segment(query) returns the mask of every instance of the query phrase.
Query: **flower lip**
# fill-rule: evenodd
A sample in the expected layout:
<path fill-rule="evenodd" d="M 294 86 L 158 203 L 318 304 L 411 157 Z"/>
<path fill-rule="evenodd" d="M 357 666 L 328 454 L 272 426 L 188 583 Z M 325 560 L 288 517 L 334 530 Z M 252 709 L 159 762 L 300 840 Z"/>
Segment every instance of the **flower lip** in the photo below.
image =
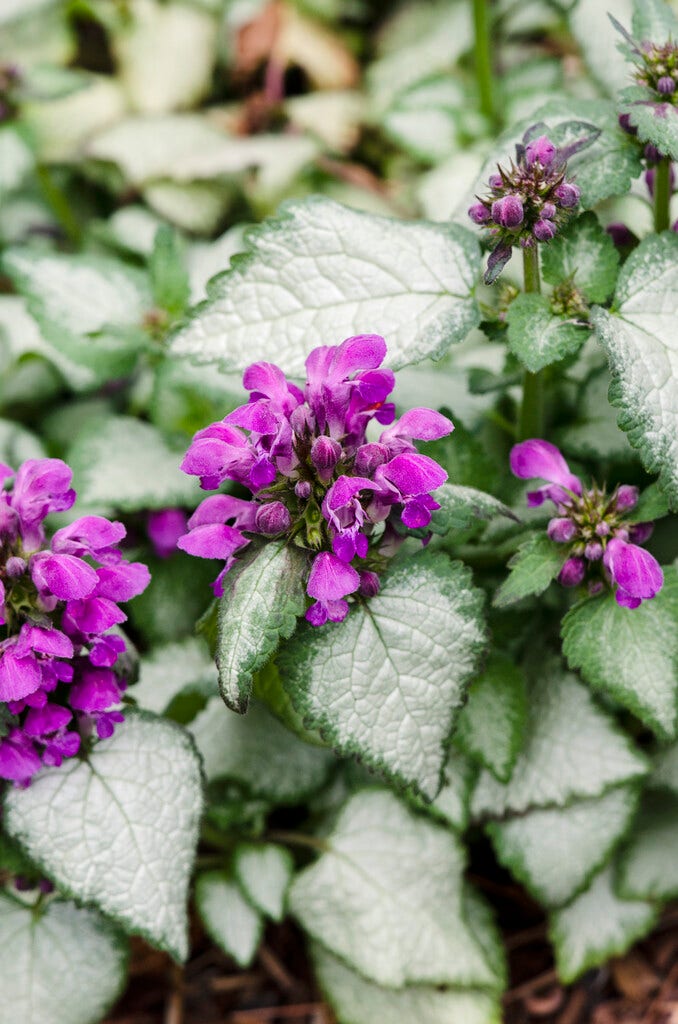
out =
<path fill-rule="evenodd" d="M 626 542 L 616 537 L 608 541 L 603 558 L 603 562 L 613 581 L 617 583 L 622 592 L 622 597 L 627 595 L 634 599 L 643 600 L 654 598 L 661 589 L 664 581 L 662 569 L 651 553 L 635 544 Z"/>
<path fill-rule="evenodd" d="M 566 461 L 557 447 L 549 442 L 541 439 L 529 439 L 512 447 L 510 455 L 510 467 L 513 474 L 521 479 L 541 478 L 566 489 L 579 496 L 583 493 L 580 480 L 570 470 Z"/>

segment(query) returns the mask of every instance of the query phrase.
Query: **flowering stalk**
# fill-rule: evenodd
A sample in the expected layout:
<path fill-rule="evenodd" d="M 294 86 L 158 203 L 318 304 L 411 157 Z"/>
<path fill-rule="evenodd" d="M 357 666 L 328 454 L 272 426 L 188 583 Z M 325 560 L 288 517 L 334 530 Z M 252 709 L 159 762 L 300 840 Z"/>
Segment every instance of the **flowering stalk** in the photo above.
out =
<path fill-rule="evenodd" d="M 417 452 L 412 439 L 433 440 L 451 433 L 454 424 L 439 413 L 426 409 L 411 409 L 394 423 L 395 406 L 387 400 L 396 382 L 392 371 L 381 368 L 387 345 L 377 334 L 349 338 L 339 346 L 315 348 L 306 361 L 307 377 L 304 391 L 288 380 L 274 363 L 255 363 L 244 372 L 243 383 L 250 392 L 249 402 L 196 434 L 181 466 L 184 472 L 200 477 L 202 488 L 215 489 L 228 479 L 252 492 L 249 500 L 217 493 L 204 500 L 188 522 L 188 530 L 177 545 L 194 556 L 226 560 L 213 588 L 218 597 L 223 593 L 223 579 L 239 553 L 256 538 L 284 538 L 309 552 L 309 570 L 305 586 L 312 603 L 305 616 L 315 626 L 344 619 L 350 609 L 345 597 L 358 593 L 367 598 L 379 591 L 379 573 L 402 541 L 403 528 L 418 529 L 428 526 L 432 511 L 440 507 L 431 494 L 448 476 L 434 460 Z M 365 430 L 373 419 L 386 427 L 376 441 L 368 441 Z"/>
<path fill-rule="evenodd" d="M 95 515 L 82 516 L 47 539 L 42 522 L 49 513 L 71 509 L 77 495 L 70 487 L 72 470 L 58 458 L 25 461 L 16 473 L 8 466 L 0 465 L 5 488 L 0 495 L 0 623 L 4 637 L 0 642 L 0 778 L 26 785 L 42 766 L 59 766 L 64 758 L 73 757 L 94 731 L 101 739 L 110 736 L 123 717 L 117 707 L 126 684 L 120 658 L 125 650 L 125 641 L 111 630 L 127 618 L 117 605 L 143 592 L 150 579 L 146 565 L 126 562 L 117 546 L 127 533 L 123 525 Z"/>
<path fill-rule="evenodd" d="M 653 188 L 654 210 L 654 228 L 657 233 L 668 229 L 670 224 L 671 169 L 671 160 L 667 157 L 661 157 L 655 169 Z"/>
<path fill-rule="evenodd" d="M 522 400 L 519 416 L 517 432 L 520 441 L 532 436 L 542 433 L 544 414 L 543 371 L 535 373 L 525 370 L 523 376 L 523 385 Z M 523 249 L 524 289 L 526 293 L 540 293 L 539 252 L 537 246 Z"/>
<path fill-rule="evenodd" d="M 594 485 L 587 490 L 571 471 L 560 451 L 547 441 L 533 438 L 518 444 L 511 450 L 510 463 L 512 472 L 521 479 L 542 478 L 550 483 L 527 495 L 528 506 L 535 507 L 549 499 L 556 507 L 556 516 L 550 520 L 547 530 L 549 538 L 556 543 L 567 545 L 568 555 L 558 577 L 559 582 L 566 587 L 578 586 L 588 579 L 588 592 L 593 595 L 601 592 L 606 588 L 614 588 L 616 601 L 621 607 L 636 609 L 642 601 L 655 597 L 663 585 L 663 572 L 654 557 L 640 546 L 651 536 L 653 525 L 647 522 L 634 522 L 632 514 L 638 500 L 638 488 L 628 485 L 618 486 L 611 495 Z"/>
<path fill-rule="evenodd" d="M 494 98 L 494 86 L 492 68 L 491 45 L 488 10 L 489 0 L 473 0 L 475 70 L 481 111 L 493 124 L 496 120 L 496 114 Z"/>

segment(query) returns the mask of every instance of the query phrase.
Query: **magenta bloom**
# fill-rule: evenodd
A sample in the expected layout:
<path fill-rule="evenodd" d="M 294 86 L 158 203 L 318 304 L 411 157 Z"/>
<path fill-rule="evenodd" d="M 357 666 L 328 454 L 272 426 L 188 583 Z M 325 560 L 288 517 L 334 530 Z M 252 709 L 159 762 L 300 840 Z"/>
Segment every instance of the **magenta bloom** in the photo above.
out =
<path fill-rule="evenodd" d="M 412 409 L 395 422 L 395 405 L 388 399 L 396 383 L 392 371 L 382 368 L 387 343 L 379 335 L 362 335 L 348 339 L 338 346 L 317 347 L 306 360 L 307 380 L 303 390 L 287 380 L 278 366 L 256 362 L 245 371 L 243 382 L 250 391 L 250 401 L 196 434 L 182 464 L 183 471 L 200 477 L 203 489 L 214 489 L 229 479 L 251 492 L 249 501 L 219 493 L 206 498 L 188 521 L 188 532 L 177 541 L 177 546 L 195 556 L 225 560 L 224 569 L 213 585 L 218 596 L 222 593 L 222 581 L 241 551 L 256 537 L 291 538 L 309 553 L 308 595 L 313 601 L 306 618 L 315 625 L 342 620 L 350 609 L 345 598 L 359 591 L 364 598 L 379 592 L 378 571 L 401 540 L 393 522 L 415 529 L 425 528 L 438 504 L 430 493 L 445 482 L 447 474 L 435 461 L 418 453 L 413 439 L 435 440 L 453 431 L 453 424 L 441 414 L 425 408 Z M 385 426 L 377 440 L 367 441 L 366 430 L 371 420 Z"/>
<path fill-rule="evenodd" d="M 110 735 L 109 719 L 123 720 L 116 708 L 126 683 L 113 669 L 125 648 L 124 640 L 108 631 L 127 618 L 117 604 L 136 596 L 149 584 L 149 572 L 144 564 L 126 562 L 118 546 L 126 532 L 123 525 L 95 515 L 83 516 L 46 539 L 43 520 L 51 512 L 71 508 L 76 494 L 70 487 L 72 471 L 58 458 L 25 461 L 14 477 L 13 487 L 0 492 L 0 587 L 5 635 L 0 641 L 0 700 L 11 717 L 9 732 L 0 742 L 0 777 L 24 786 L 42 766 L 58 766 L 64 758 L 74 756 L 94 729 L 99 736 Z M 10 467 L 1 467 L 5 480 L 13 475 Z M 79 695 L 88 692 L 88 701 Z"/>
<path fill-rule="evenodd" d="M 547 531 L 549 538 L 557 543 L 568 545 L 568 556 L 558 577 L 560 583 L 571 588 L 579 585 L 589 576 L 589 593 L 599 593 L 604 583 L 615 588 L 615 599 L 621 607 L 636 608 L 645 600 L 655 597 L 663 585 L 663 573 L 655 558 L 640 546 L 652 533 L 652 523 L 632 523 L 627 518 L 638 502 L 638 489 L 629 485 L 621 485 L 610 496 L 596 487 L 585 489 L 579 479 L 573 475 L 559 450 L 549 442 L 539 439 L 530 439 L 514 446 L 509 457 L 512 473 L 522 479 L 540 478 L 549 481 L 547 485 L 527 494 L 528 505 L 537 506 L 550 499 L 556 507 L 557 515 L 549 521 Z"/>

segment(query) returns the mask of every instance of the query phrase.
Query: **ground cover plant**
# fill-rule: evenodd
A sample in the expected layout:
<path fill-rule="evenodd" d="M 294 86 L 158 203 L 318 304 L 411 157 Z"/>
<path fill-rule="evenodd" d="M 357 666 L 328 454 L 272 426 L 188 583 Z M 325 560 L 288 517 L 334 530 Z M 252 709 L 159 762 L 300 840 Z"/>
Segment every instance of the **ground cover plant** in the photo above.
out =
<path fill-rule="evenodd" d="M 678 231 L 674 165 L 678 158 L 678 11 L 662 0 L 498 3 L 289 0 L 243 4 L 216 0 L 6 0 L 0 11 L 0 477 L 0 1024 L 98 1024 L 127 985 L 131 936 L 183 965 L 200 933 L 243 969 L 253 964 L 266 929 L 287 928 L 339 1024 L 494 1024 L 502 1020 L 508 961 L 497 917 L 496 879 L 511 877 L 543 915 L 559 980 L 569 984 L 649 935 L 678 888 Z"/>

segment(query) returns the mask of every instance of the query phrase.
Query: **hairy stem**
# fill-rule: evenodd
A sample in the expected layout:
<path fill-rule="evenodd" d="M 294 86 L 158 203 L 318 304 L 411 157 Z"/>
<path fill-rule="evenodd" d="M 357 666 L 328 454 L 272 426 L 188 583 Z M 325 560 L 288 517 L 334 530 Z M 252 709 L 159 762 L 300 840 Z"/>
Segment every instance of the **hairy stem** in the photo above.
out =
<path fill-rule="evenodd" d="M 664 156 L 656 167 L 654 181 L 654 226 L 657 233 L 668 229 L 670 224 L 670 197 L 671 193 L 670 178 L 671 160 Z"/>
<path fill-rule="evenodd" d="M 541 436 L 543 432 L 544 416 L 543 371 L 532 373 L 526 370 L 523 377 L 523 393 L 517 428 L 518 441 Z M 539 251 L 538 245 L 523 250 L 524 289 L 526 293 L 540 293 Z"/>
<path fill-rule="evenodd" d="M 494 100 L 494 89 L 491 54 L 491 43 L 489 27 L 489 6 L 490 0 L 473 0 L 474 33 L 475 37 L 474 51 L 475 69 L 481 112 L 494 124 L 497 119 Z"/>

